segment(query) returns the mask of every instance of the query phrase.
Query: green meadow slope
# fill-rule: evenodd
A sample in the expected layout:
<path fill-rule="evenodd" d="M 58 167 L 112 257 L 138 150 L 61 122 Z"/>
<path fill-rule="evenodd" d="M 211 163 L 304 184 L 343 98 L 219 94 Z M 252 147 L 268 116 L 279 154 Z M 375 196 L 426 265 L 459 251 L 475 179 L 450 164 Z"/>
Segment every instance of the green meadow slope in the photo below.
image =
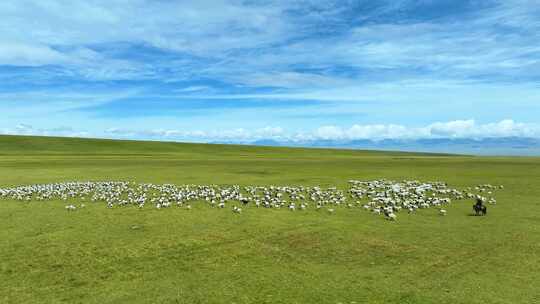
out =
<path fill-rule="evenodd" d="M 505 185 L 505 190 L 497 193 L 498 204 L 490 207 L 487 217 L 469 217 L 471 202 L 460 202 L 449 206 L 447 217 L 438 216 L 436 210 L 423 210 L 414 215 L 400 214 L 396 222 L 390 222 L 361 210 L 338 209 L 333 215 L 314 211 L 298 212 L 249 208 L 240 216 L 233 216 L 230 211 L 195 205 L 193 210 L 173 208 L 167 210 L 124 208 L 107 209 L 103 204 L 92 204 L 78 212 L 67 213 L 62 202 L 17 202 L 0 200 L 0 303 L 365 303 L 540 303 L 540 158 L 477 157 L 410 153 L 238 146 L 11 136 L 0 136 L 0 187 L 65 181 L 110 180 L 178 184 L 313 185 L 346 187 L 348 179 L 401 179 L 442 180 L 458 188 L 488 183 Z"/>

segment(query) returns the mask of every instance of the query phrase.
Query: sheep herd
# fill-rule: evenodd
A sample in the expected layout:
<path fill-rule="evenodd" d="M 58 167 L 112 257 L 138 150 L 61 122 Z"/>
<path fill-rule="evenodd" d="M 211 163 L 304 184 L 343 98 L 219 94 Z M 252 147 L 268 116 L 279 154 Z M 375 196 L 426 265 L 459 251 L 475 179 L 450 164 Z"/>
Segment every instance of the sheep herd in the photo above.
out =
<path fill-rule="evenodd" d="M 448 213 L 444 208 L 454 201 L 465 200 L 480 200 L 486 203 L 495 204 L 494 192 L 504 187 L 485 184 L 463 190 L 451 188 L 444 182 L 422 182 L 414 180 L 396 181 L 381 179 L 369 181 L 350 180 L 348 189 L 342 190 L 336 187 L 320 188 L 322 187 L 294 186 L 182 185 L 123 182 L 71 182 L 0 188 L 0 199 L 13 200 L 25 202 L 59 200 L 66 202 L 66 211 L 74 211 L 86 207 L 85 203 L 105 202 L 108 208 L 115 208 L 125 206 L 134 206 L 141 208 L 148 206 L 158 209 L 170 208 L 174 206 L 190 210 L 194 204 L 203 204 L 213 208 L 232 210 L 233 214 L 242 214 L 243 210 L 256 208 L 265 209 L 285 209 L 291 211 L 323 210 L 331 215 L 339 209 L 362 209 L 390 220 L 396 220 L 399 212 L 413 213 L 420 209 L 436 208 L 442 217 Z"/>

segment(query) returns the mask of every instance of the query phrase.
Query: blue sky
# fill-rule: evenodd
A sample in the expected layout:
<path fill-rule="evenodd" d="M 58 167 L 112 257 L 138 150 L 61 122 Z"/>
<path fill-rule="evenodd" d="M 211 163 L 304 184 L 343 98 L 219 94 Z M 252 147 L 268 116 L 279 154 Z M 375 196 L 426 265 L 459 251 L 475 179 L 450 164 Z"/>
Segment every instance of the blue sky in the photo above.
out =
<path fill-rule="evenodd" d="M 269 138 L 278 140 L 464 137 L 540 137 L 540 1 L 293 1 L 228 1 L 218 0 L 179 1 L 165 0 L 104 1 L 2 0 L 0 9 L 0 133 L 200 141 L 250 141 Z"/>

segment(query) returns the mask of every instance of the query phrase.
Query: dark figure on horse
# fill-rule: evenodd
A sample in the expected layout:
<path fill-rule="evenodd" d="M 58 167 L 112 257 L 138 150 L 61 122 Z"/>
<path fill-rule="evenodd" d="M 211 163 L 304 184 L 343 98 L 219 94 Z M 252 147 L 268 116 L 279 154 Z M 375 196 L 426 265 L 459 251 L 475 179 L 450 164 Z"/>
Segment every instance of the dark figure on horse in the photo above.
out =
<path fill-rule="evenodd" d="M 483 200 L 481 198 L 477 198 L 476 200 L 476 204 L 474 205 L 473 206 L 473 210 L 475 213 L 475 215 L 486 215 L 487 213 L 487 207 L 483 204 Z"/>

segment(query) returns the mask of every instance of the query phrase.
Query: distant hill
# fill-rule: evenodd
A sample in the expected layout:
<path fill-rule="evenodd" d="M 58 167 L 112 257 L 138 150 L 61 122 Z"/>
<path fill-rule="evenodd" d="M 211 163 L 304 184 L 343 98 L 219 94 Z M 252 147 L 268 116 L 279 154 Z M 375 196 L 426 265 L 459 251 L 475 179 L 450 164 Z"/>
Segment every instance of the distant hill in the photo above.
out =
<path fill-rule="evenodd" d="M 272 139 L 262 139 L 250 142 L 229 141 L 225 142 L 199 143 L 190 143 L 151 141 L 99 139 L 56 137 L 0 135 L 0 155 L 13 154 L 139 154 L 187 154 L 208 155 L 231 154 L 257 154 L 268 155 L 286 153 L 293 155 L 301 155 L 306 152 L 306 148 L 318 148 L 318 153 L 343 154 L 370 154 L 375 155 L 382 153 L 416 153 L 420 155 L 441 155 L 457 154 L 480 155 L 512 155 L 535 156 L 540 155 L 540 139 L 533 138 L 513 137 L 476 139 L 456 138 L 442 138 L 409 140 L 397 139 L 371 140 L 316 140 L 299 142 L 295 141 L 280 141 Z"/>
<path fill-rule="evenodd" d="M 535 156 L 540 155 L 540 139 L 533 138 L 513 137 L 504 137 L 502 138 L 485 138 L 481 139 L 451 138 L 420 139 L 412 140 L 389 139 L 379 140 L 318 140 L 299 142 L 279 142 L 271 140 L 261 140 L 249 143 L 252 144 L 266 146 L 288 146 L 307 147 L 360 149 L 375 150 L 398 151 L 430 152 L 435 153 L 451 153 L 481 155 L 514 155 Z"/>
<path fill-rule="evenodd" d="M 207 158 L 232 155 L 258 157 L 300 157 L 316 155 L 337 155 L 352 156 L 357 155 L 361 156 L 370 155 L 415 155 L 448 156 L 448 154 L 416 153 L 393 151 L 389 152 L 384 151 L 340 149 L 338 147 L 310 146 L 311 150 L 301 147 L 261 147 L 265 143 L 269 146 L 278 146 L 277 142 L 263 141 L 249 145 L 244 144 L 220 143 L 205 144 L 197 143 L 187 143 L 152 141 L 117 140 L 57 137 L 0 135 L 0 155 L 42 155 L 46 154 L 57 155 L 142 155 L 155 156 L 172 154 L 189 158 Z M 312 152 L 314 147 L 318 148 L 316 153 Z"/>

